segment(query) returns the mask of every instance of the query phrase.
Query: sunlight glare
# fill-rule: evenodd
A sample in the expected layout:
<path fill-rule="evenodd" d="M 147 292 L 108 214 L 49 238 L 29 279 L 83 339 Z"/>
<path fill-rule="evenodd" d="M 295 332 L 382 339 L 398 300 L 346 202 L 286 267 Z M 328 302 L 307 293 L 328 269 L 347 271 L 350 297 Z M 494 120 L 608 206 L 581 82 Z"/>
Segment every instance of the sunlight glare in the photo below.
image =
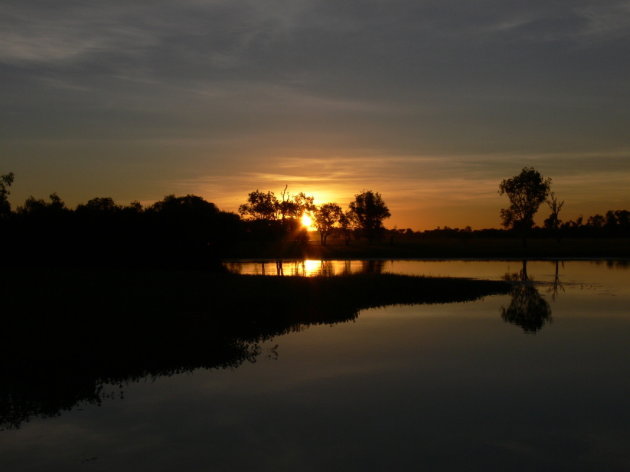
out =
<path fill-rule="evenodd" d="M 306 228 L 309 231 L 314 231 L 317 229 L 313 226 L 314 222 L 312 218 L 309 214 L 305 213 L 304 213 L 301 218 L 301 222 L 302 226 Z"/>
<path fill-rule="evenodd" d="M 315 276 L 320 275 L 322 267 L 322 260 L 307 260 L 309 259 L 303 261 L 303 276 L 307 277 L 311 277 Z"/>

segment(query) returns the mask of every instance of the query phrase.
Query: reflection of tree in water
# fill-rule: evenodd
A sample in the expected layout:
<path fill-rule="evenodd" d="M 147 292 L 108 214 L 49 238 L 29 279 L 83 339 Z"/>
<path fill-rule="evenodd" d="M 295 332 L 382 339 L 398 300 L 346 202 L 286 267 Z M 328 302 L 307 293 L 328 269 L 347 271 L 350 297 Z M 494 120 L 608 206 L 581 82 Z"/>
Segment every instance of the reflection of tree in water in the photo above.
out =
<path fill-rule="evenodd" d="M 521 271 L 515 274 L 506 274 L 505 279 L 514 282 L 511 292 L 511 300 L 510 304 L 507 308 L 502 307 L 502 317 L 504 321 L 518 325 L 526 332 L 530 333 L 534 333 L 542 328 L 544 324 L 551 321 L 551 309 L 549 303 L 540 295 L 533 282 L 527 275 L 527 261 L 523 261 L 523 265 Z"/>
<path fill-rule="evenodd" d="M 377 259 L 360 261 L 357 265 L 353 265 L 351 260 L 347 260 L 341 263 L 330 260 L 302 260 L 298 261 L 284 260 L 279 259 L 274 261 L 262 261 L 255 264 L 255 274 L 281 276 L 290 275 L 292 276 L 297 275 L 310 277 L 315 276 L 324 276 L 329 277 L 339 275 L 362 274 L 382 274 L 385 266 L 386 261 Z M 227 263 L 223 265 L 230 272 L 236 274 L 242 273 L 242 265 L 239 263 Z"/>
<path fill-rule="evenodd" d="M 608 259 L 606 260 L 594 260 L 590 263 L 599 266 L 605 265 L 609 269 L 617 269 L 626 270 L 630 268 L 630 260 L 625 259 L 621 259 L 617 260 Z"/>
<path fill-rule="evenodd" d="M 550 286 L 549 292 L 551 293 L 552 299 L 554 302 L 560 292 L 565 292 L 564 287 L 560 279 L 559 270 L 559 261 L 555 261 L 555 268 L 554 279 Z M 561 263 L 564 269 L 564 262 Z"/>
<path fill-rule="evenodd" d="M 335 275 L 334 267 L 332 261 L 321 260 L 320 265 L 320 270 L 319 274 L 322 276 L 330 277 Z"/>
<path fill-rule="evenodd" d="M 376 259 L 372 260 L 366 260 L 362 261 L 362 268 L 361 273 L 368 274 L 381 274 L 385 265 L 385 261 L 380 259 Z"/>
<path fill-rule="evenodd" d="M 343 268 L 341 272 L 341 275 L 345 275 L 346 276 L 351 274 L 352 272 L 352 264 L 351 260 L 345 260 L 343 266 Z"/>

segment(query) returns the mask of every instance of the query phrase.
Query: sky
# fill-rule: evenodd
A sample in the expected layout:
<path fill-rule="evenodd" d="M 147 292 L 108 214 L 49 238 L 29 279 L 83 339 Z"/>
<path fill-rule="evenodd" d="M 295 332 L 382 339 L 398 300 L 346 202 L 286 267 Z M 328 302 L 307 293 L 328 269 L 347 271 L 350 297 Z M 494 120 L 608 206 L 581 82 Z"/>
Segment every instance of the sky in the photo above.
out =
<path fill-rule="evenodd" d="M 3 0 L 0 15 L 0 173 L 15 172 L 11 198 L 14 208 L 31 195 L 41 199 L 56 191 L 71 207 L 96 196 L 110 196 L 123 205 L 136 199 L 148 205 L 168 194 L 198 194 L 227 211 L 235 211 L 253 189 L 314 194 L 318 203 L 333 201 L 346 205 L 362 190 L 379 191 L 392 212 L 387 227 L 429 229 L 438 226 L 499 227 L 499 210 L 508 204 L 497 192 L 500 181 L 531 165 L 553 181 L 553 190 L 564 203 L 563 219 L 630 207 L 630 1 L 608 0 L 188 0 L 169 1 L 67 0 Z M 538 223 L 549 213 L 541 207 Z"/>

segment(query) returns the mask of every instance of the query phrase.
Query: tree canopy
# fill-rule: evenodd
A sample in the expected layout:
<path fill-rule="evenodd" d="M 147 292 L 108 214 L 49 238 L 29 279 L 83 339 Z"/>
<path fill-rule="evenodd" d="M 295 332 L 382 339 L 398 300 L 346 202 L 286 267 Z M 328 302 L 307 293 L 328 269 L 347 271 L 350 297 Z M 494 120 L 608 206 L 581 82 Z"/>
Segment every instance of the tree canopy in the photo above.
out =
<path fill-rule="evenodd" d="M 247 202 L 239 206 L 239 212 L 242 217 L 249 220 L 266 220 L 271 221 L 293 219 L 301 217 L 304 212 L 309 212 L 314 211 L 315 207 L 313 197 L 301 192 L 296 195 L 292 196 L 287 192 L 286 186 L 281 194 L 279 199 L 273 191 L 264 192 L 256 190 L 248 194 Z"/>
<path fill-rule="evenodd" d="M 508 196 L 510 203 L 509 207 L 501 210 L 501 215 L 502 225 L 507 228 L 517 229 L 525 232 L 533 227 L 534 223 L 534 216 L 540 206 L 547 198 L 550 192 L 551 184 L 551 178 L 545 178 L 537 171 L 531 167 L 524 167 L 519 175 L 501 181 L 499 188 L 499 194 Z"/>
<path fill-rule="evenodd" d="M 334 229 L 336 224 L 340 222 L 343 214 L 342 208 L 337 203 L 327 203 L 318 207 L 315 213 L 315 225 L 320 234 L 321 244 L 326 246 L 327 239 Z"/>
<path fill-rule="evenodd" d="M 258 190 L 258 189 L 248 194 L 247 202 L 239 206 L 239 212 L 241 216 L 247 219 L 258 220 L 273 220 L 277 219 L 277 210 L 280 202 L 272 191 L 262 192 Z"/>
<path fill-rule="evenodd" d="M 350 203 L 350 211 L 354 220 L 359 228 L 370 241 L 377 237 L 381 233 L 384 228 L 383 224 L 383 220 L 391 216 L 388 208 L 381 197 L 380 193 L 369 190 L 355 195 L 355 200 Z"/>

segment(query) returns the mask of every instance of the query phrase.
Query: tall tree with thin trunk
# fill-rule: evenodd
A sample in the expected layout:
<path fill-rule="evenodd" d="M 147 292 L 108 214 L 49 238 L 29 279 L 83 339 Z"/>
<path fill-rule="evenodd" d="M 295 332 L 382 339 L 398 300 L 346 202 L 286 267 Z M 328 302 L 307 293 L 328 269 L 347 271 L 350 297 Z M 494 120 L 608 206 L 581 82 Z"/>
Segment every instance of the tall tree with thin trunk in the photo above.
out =
<path fill-rule="evenodd" d="M 554 192 L 549 192 L 549 198 L 545 201 L 549 207 L 551 211 L 549 218 L 545 219 L 544 224 L 545 228 L 552 232 L 553 235 L 557 238 L 558 242 L 560 241 L 559 230 L 561 222 L 559 214 L 565 202 L 563 201 L 559 201 L 557 197 Z"/>

